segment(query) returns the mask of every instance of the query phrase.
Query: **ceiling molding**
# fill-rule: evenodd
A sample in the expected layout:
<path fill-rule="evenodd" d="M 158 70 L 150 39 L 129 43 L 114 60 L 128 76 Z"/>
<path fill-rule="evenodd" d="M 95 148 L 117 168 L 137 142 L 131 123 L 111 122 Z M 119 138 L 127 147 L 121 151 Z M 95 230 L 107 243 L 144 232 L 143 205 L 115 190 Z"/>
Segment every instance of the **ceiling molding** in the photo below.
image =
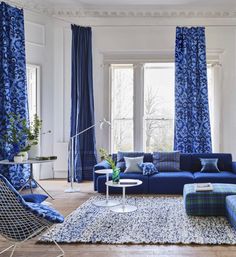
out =
<path fill-rule="evenodd" d="M 117 8 L 113 7 L 105 8 L 99 8 L 78 7 L 64 8 L 54 7 L 48 4 L 42 3 L 43 1 L 38 2 L 31 0 L 6 0 L 5 2 L 27 10 L 48 15 L 51 16 L 64 18 L 67 17 L 80 17 L 78 18 L 86 17 L 117 18 L 123 18 L 125 17 L 130 18 L 134 17 L 143 18 L 147 17 L 164 18 L 228 18 L 236 18 L 236 10 L 210 10 L 204 9 L 200 10 L 178 10 L 162 9 L 155 7 L 149 7 L 135 8 L 127 7 L 127 6 Z"/>

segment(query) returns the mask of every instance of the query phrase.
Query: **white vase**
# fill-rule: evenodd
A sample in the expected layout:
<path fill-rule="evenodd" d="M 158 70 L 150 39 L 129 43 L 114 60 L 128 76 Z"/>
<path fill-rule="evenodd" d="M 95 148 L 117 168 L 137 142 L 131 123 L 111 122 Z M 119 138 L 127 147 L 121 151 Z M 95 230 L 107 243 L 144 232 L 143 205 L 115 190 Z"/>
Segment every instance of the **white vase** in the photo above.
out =
<path fill-rule="evenodd" d="M 32 145 L 29 151 L 28 150 L 28 155 L 30 159 L 32 159 L 40 156 L 39 145 Z"/>
<path fill-rule="evenodd" d="M 15 155 L 17 156 L 14 156 L 14 162 L 19 163 L 23 162 L 23 156 L 19 155 Z"/>
<path fill-rule="evenodd" d="M 28 159 L 28 152 L 24 151 L 22 151 L 18 154 L 22 156 L 23 161 L 27 161 Z"/>

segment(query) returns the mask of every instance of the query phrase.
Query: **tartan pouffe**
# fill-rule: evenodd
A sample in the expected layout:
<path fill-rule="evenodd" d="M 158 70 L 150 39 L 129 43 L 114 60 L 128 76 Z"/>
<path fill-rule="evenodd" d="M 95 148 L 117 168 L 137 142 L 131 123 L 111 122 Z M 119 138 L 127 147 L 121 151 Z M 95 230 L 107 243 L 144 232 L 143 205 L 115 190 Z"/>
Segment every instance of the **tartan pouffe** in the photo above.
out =
<path fill-rule="evenodd" d="M 226 216 L 226 210 L 225 206 L 226 201 L 226 197 L 230 195 L 236 195 L 236 185 L 232 184 L 227 184 L 213 183 L 213 191 L 197 192 L 196 193 L 195 184 L 185 184 L 183 192 L 185 209 L 188 215 L 199 216 Z"/>
<path fill-rule="evenodd" d="M 226 215 L 231 225 L 236 229 L 236 195 L 231 195 L 226 197 Z"/>

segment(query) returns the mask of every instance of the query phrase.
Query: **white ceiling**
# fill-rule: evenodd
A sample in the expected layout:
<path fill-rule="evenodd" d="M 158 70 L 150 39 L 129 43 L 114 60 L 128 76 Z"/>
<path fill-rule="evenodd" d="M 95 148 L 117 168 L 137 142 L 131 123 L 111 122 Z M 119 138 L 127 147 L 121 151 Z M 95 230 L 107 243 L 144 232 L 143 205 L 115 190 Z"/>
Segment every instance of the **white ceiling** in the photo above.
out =
<path fill-rule="evenodd" d="M 52 7 L 62 7 L 66 8 L 77 7 L 93 7 L 95 6 L 103 8 L 106 7 L 123 7 L 127 6 L 130 7 L 153 6 L 157 6 L 171 8 L 171 7 L 176 8 L 174 7 L 185 8 L 191 8 L 195 7 L 202 8 L 211 6 L 216 7 L 223 7 L 225 8 L 236 7 L 236 0 L 33 0 L 29 1 L 25 0 L 20 0 L 23 2 L 32 2 Z"/>

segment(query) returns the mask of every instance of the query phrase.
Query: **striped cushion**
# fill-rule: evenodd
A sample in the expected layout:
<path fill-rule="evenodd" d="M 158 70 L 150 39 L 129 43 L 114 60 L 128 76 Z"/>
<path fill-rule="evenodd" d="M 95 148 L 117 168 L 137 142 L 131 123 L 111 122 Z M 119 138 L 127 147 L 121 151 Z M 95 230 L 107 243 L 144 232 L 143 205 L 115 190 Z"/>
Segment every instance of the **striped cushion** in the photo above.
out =
<path fill-rule="evenodd" d="M 188 214 L 189 215 L 212 216 L 210 215 L 217 216 L 221 216 L 225 215 L 225 202 L 226 196 L 231 195 L 236 195 L 236 185 L 234 184 L 222 184 L 214 183 L 213 186 L 213 191 L 200 192 L 196 192 L 195 188 L 195 184 L 186 184 L 184 187 L 184 203 L 187 215 Z"/>
<path fill-rule="evenodd" d="M 153 155 L 153 162 L 156 167 L 158 171 L 180 171 L 180 153 L 176 151 L 177 152 L 154 152 Z"/>

